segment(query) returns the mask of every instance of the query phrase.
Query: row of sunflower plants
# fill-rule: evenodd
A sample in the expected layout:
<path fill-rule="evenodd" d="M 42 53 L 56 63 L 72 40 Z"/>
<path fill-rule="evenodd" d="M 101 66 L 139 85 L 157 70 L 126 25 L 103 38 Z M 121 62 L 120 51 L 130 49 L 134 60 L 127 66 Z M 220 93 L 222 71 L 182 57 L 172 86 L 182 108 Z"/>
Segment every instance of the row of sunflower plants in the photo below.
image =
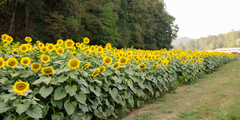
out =
<path fill-rule="evenodd" d="M 59 39 L 56 44 L 50 43 L 45 44 L 39 41 L 33 44 L 30 37 L 25 38 L 26 43 L 13 43 L 13 38 L 6 34 L 1 35 L 0 52 L 0 113 L 4 119 L 15 119 L 19 120 L 34 119 L 51 119 L 55 120 L 70 119 L 76 120 L 83 119 L 105 119 L 110 118 L 115 119 L 123 116 L 134 107 L 139 107 L 148 99 L 154 97 L 158 97 L 174 85 L 174 81 L 186 82 L 194 80 L 201 75 L 213 70 L 217 67 L 228 62 L 236 57 L 232 54 L 215 52 L 184 51 L 178 50 L 173 50 L 169 51 L 165 49 L 157 50 L 144 50 L 131 48 L 123 49 L 119 49 L 113 48 L 109 42 L 105 47 L 96 45 L 88 45 L 89 39 L 85 37 L 82 43 L 76 43 L 70 39 L 64 41 Z"/>

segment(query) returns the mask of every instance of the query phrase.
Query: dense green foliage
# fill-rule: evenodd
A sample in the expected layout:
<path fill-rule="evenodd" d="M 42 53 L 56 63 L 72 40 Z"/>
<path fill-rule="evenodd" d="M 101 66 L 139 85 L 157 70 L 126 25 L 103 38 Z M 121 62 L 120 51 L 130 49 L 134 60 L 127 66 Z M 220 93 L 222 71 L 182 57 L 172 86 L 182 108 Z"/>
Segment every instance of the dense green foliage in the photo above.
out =
<path fill-rule="evenodd" d="M 92 44 L 104 45 L 109 42 L 110 43 L 118 48 L 134 46 L 136 48 L 149 49 L 172 48 L 171 43 L 172 39 L 176 38 L 178 29 L 177 25 L 173 24 L 175 18 L 167 13 L 164 7 L 164 2 L 157 0 L 84 0 L 39 0 L 35 1 L 27 0 L 0 0 L 0 14 L 1 18 L 0 21 L 1 25 L 0 30 L 1 34 L 7 33 L 15 38 L 14 40 L 22 41 L 25 36 L 33 37 L 34 41 L 39 40 L 43 42 L 50 42 L 55 43 L 59 39 L 72 39 L 76 42 L 80 42 L 85 37 L 90 38 Z"/>
<path fill-rule="evenodd" d="M 229 48 L 240 47 L 240 31 L 231 31 L 231 32 L 224 34 L 214 35 L 210 35 L 206 37 L 202 37 L 194 41 L 195 40 L 192 40 L 188 42 L 184 45 L 185 44 L 179 44 L 178 49 L 187 50 L 213 50 L 219 48 Z"/>

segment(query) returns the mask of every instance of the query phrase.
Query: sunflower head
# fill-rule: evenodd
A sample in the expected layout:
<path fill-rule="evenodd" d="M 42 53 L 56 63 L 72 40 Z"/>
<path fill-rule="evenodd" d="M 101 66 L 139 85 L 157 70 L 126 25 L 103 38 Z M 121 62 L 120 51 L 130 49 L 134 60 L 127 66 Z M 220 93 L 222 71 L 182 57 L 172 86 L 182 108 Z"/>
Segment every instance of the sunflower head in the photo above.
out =
<path fill-rule="evenodd" d="M 58 55 L 62 55 L 63 51 L 64 53 L 64 48 L 60 47 L 59 46 L 56 50 L 56 52 Z"/>
<path fill-rule="evenodd" d="M 13 87 L 14 92 L 18 94 L 19 95 L 24 95 L 24 91 L 25 93 L 29 88 L 29 83 L 25 82 L 20 82 L 16 81 L 12 87 Z"/>
<path fill-rule="evenodd" d="M 130 82 L 131 81 L 126 81 L 125 84 L 129 84 Z"/>
<path fill-rule="evenodd" d="M 24 53 L 28 51 L 28 46 L 26 44 L 22 44 L 19 48 L 19 51 L 24 52 Z"/>
<path fill-rule="evenodd" d="M 166 67 L 168 65 L 169 61 L 167 59 L 163 61 L 163 66 Z"/>
<path fill-rule="evenodd" d="M 91 52 L 94 52 L 95 50 L 95 46 L 91 46 L 90 48 Z"/>
<path fill-rule="evenodd" d="M 74 58 L 73 58 L 69 60 L 68 65 L 70 69 L 74 69 L 79 68 L 80 62 L 78 59 Z"/>
<path fill-rule="evenodd" d="M 48 63 L 50 61 L 50 57 L 47 55 L 42 55 L 41 57 L 41 61 L 44 63 Z"/>
<path fill-rule="evenodd" d="M 109 65 L 112 63 L 112 58 L 110 57 L 104 57 L 103 63 Z"/>
<path fill-rule="evenodd" d="M 182 64 L 185 64 L 187 62 L 184 60 L 182 60 Z"/>
<path fill-rule="evenodd" d="M 41 51 L 43 53 L 48 51 L 48 48 L 46 47 L 41 47 L 40 53 Z"/>
<path fill-rule="evenodd" d="M 120 64 L 123 65 L 127 64 L 128 60 L 124 57 L 121 57 L 119 60 Z"/>
<path fill-rule="evenodd" d="M 103 47 L 102 46 L 98 46 L 97 48 L 97 52 L 102 53 L 103 51 Z"/>
<path fill-rule="evenodd" d="M 44 47 L 44 44 L 40 42 L 39 44 L 38 42 L 38 47 L 40 48 Z"/>
<path fill-rule="evenodd" d="M 33 71 L 37 71 L 41 68 L 41 64 L 35 62 L 31 64 L 31 70 Z"/>
<path fill-rule="evenodd" d="M 98 69 L 97 69 L 93 72 L 91 76 L 96 77 L 100 71 L 99 67 Z"/>
<path fill-rule="evenodd" d="M 52 51 L 56 48 L 55 47 L 54 45 L 50 43 L 50 45 L 49 43 L 47 47 L 48 51 Z"/>
<path fill-rule="evenodd" d="M 164 61 L 162 60 L 160 60 L 156 63 L 159 65 Z"/>
<path fill-rule="evenodd" d="M 105 66 L 101 66 L 99 67 L 100 71 L 101 72 L 102 72 L 106 71 Z"/>
<path fill-rule="evenodd" d="M 46 75 L 49 75 L 54 73 L 56 71 L 52 68 L 54 67 L 45 67 L 41 69 L 41 72 Z"/>
<path fill-rule="evenodd" d="M 2 34 L 1 37 L 2 41 L 7 41 L 7 37 L 10 36 L 6 34 Z"/>
<path fill-rule="evenodd" d="M 32 38 L 30 37 L 25 37 L 25 41 L 27 42 L 31 42 L 32 40 Z"/>
<path fill-rule="evenodd" d="M 4 68 L 4 67 L 6 63 L 7 62 L 5 62 L 3 57 L 0 57 L 0 68 Z"/>
<path fill-rule="evenodd" d="M 139 67 L 141 69 L 145 69 L 146 68 L 146 64 L 140 64 Z"/>
<path fill-rule="evenodd" d="M 67 39 L 65 42 L 65 47 L 68 48 L 72 48 L 74 45 L 75 44 L 73 40 L 71 39 Z"/>
<path fill-rule="evenodd" d="M 16 65 L 17 66 L 18 61 L 17 60 L 16 58 L 9 58 L 7 61 L 7 67 L 12 67 L 13 69 Z"/>
<path fill-rule="evenodd" d="M 80 49 L 85 49 L 85 44 L 81 43 L 80 45 Z"/>
<path fill-rule="evenodd" d="M 81 69 L 86 69 L 87 68 L 92 64 L 89 62 L 87 63 L 81 67 L 83 68 Z"/>
<path fill-rule="evenodd" d="M 10 43 L 13 41 L 13 38 L 10 36 L 7 37 L 7 42 Z"/>
<path fill-rule="evenodd" d="M 57 41 L 57 45 L 63 45 L 63 41 L 64 40 L 60 39 Z"/>
<path fill-rule="evenodd" d="M 90 38 L 85 37 L 83 40 L 84 43 L 87 44 L 88 44 L 90 40 L 88 39 Z"/>
<path fill-rule="evenodd" d="M 24 58 L 21 58 L 20 63 L 25 66 L 28 66 L 31 62 L 30 58 L 26 57 L 22 57 Z"/>
<path fill-rule="evenodd" d="M 80 47 L 80 43 L 78 41 L 76 44 L 76 47 L 80 48 L 78 47 Z"/>
<path fill-rule="evenodd" d="M 117 62 L 113 64 L 113 68 L 118 69 L 120 65 L 120 62 Z"/>
<path fill-rule="evenodd" d="M 196 69 L 196 73 L 197 72 L 200 70 Z"/>

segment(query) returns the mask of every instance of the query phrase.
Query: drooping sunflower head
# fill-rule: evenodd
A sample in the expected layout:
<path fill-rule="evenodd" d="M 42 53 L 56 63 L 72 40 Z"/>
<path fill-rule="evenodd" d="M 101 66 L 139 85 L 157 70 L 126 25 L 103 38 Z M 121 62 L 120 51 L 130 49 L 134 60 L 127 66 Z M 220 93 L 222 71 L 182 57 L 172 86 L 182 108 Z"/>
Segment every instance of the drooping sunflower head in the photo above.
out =
<path fill-rule="evenodd" d="M 62 55 L 63 51 L 64 53 L 64 48 L 60 47 L 59 46 L 56 50 L 56 52 L 58 55 Z"/>
<path fill-rule="evenodd" d="M 25 37 L 25 41 L 27 42 L 31 42 L 32 40 L 32 38 L 30 37 Z"/>
<path fill-rule="evenodd" d="M 68 65 L 70 69 L 74 69 L 79 68 L 80 62 L 78 59 L 74 58 L 73 58 L 69 60 Z"/>
<path fill-rule="evenodd" d="M 31 64 L 31 70 L 33 71 L 37 71 L 41 68 L 41 64 L 35 62 Z"/>
<path fill-rule="evenodd" d="M 73 40 L 71 39 L 67 39 L 65 42 L 65 47 L 68 48 L 72 48 L 74 45 L 75 44 Z"/>
<path fill-rule="evenodd" d="M 99 67 L 100 71 L 101 72 L 102 72 L 106 71 L 105 66 L 101 66 Z"/>
<path fill-rule="evenodd" d="M 56 71 L 52 68 L 54 67 L 45 67 L 41 69 L 41 72 L 46 75 L 49 75 L 54 73 Z"/>
<path fill-rule="evenodd" d="M 117 62 L 113 64 L 113 68 L 118 69 L 120 65 L 120 62 Z"/>
<path fill-rule="evenodd" d="M 57 45 L 63 45 L 63 41 L 64 40 L 60 39 L 57 41 Z"/>
<path fill-rule="evenodd" d="M 121 57 L 119 60 L 120 64 L 123 65 L 127 64 L 128 60 L 124 57 Z"/>
<path fill-rule="evenodd" d="M 0 68 L 4 68 L 6 62 L 5 62 L 3 57 L 0 57 Z"/>
<path fill-rule="evenodd" d="M 91 76 L 96 77 L 100 71 L 99 67 L 98 69 L 97 69 L 93 72 Z"/>
<path fill-rule="evenodd" d="M 50 45 L 49 43 L 47 47 L 48 51 L 52 51 L 56 48 L 55 47 L 51 42 Z"/>
<path fill-rule="evenodd" d="M 25 82 L 20 82 L 16 81 L 12 87 L 13 87 L 14 92 L 18 94 L 19 95 L 24 95 L 24 91 L 25 93 L 29 88 L 29 83 Z"/>
<path fill-rule="evenodd" d="M 7 67 L 12 67 L 13 69 L 16 65 L 17 66 L 18 61 L 17 60 L 16 58 L 9 58 L 7 61 Z"/>
<path fill-rule="evenodd" d="M 87 63 L 81 67 L 83 68 L 81 69 L 86 69 L 87 68 L 92 64 L 89 62 Z"/>
<path fill-rule="evenodd" d="M 48 63 L 50 61 L 50 57 L 47 55 L 42 55 L 41 57 L 41 61 L 44 63 Z"/>
<path fill-rule="evenodd" d="M 47 47 L 41 47 L 40 53 L 41 51 L 43 53 L 48 51 Z"/>
<path fill-rule="evenodd" d="M 187 62 L 184 60 L 182 60 L 182 64 L 185 64 Z"/>
<path fill-rule="evenodd" d="M 30 58 L 26 57 L 22 57 L 24 58 L 21 58 L 20 63 L 25 66 L 28 66 L 31 62 Z"/>
<path fill-rule="evenodd" d="M 112 58 L 110 57 L 104 57 L 103 63 L 109 65 L 112 63 Z"/>
<path fill-rule="evenodd" d="M 28 51 L 28 46 L 26 44 L 22 44 L 19 48 L 19 51 L 24 52 L 24 53 Z"/>
<path fill-rule="evenodd" d="M 164 61 L 162 60 L 160 60 L 156 63 L 159 65 Z"/>
<path fill-rule="evenodd" d="M 84 43 L 87 44 L 88 44 L 90 40 L 88 39 L 90 38 L 85 37 L 83 40 Z"/>
<path fill-rule="evenodd" d="M 6 34 L 2 34 L 1 37 L 2 41 L 7 41 L 7 37 L 10 36 Z"/>

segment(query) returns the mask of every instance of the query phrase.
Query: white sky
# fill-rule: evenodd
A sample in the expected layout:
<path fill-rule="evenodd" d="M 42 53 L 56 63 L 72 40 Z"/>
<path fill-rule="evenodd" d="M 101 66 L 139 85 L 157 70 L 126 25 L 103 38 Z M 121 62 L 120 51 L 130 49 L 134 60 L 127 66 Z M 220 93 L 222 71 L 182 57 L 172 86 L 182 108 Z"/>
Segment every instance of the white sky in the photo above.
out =
<path fill-rule="evenodd" d="M 236 31 L 240 30 L 240 0 L 164 0 L 168 13 L 176 18 L 175 23 L 176 24 L 177 24 L 179 28 L 178 37 L 186 37 L 195 38 L 206 37 L 211 34 L 212 35 L 217 35 L 221 33 L 225 34 L 225 33 L 229 32 L 233 29 Z"/>

